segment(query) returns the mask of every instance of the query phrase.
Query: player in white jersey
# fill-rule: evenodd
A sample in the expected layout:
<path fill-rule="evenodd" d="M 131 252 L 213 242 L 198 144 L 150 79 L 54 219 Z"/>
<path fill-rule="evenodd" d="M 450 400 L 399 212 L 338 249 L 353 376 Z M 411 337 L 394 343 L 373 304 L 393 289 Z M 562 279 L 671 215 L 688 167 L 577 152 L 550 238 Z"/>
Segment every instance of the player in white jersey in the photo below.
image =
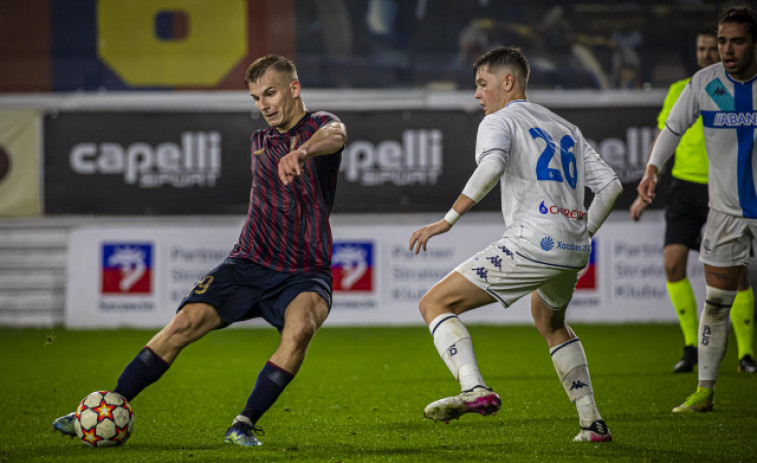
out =
<path fill-rule="evenodd" d="M 468 412 L 492 415 L 502 406 L 499 396 L 488 387 L 479 370 L 468 331 L 458 317 L 461 313 L 498 301 L 506 307 L 531 292 L 531 309 L 535 324 L 547 343 L 558 376 L 570 400 L 576 404 L 581 429 L 574 441 L 610 442 L 611 435 L 595 404 L 586 358 L 580 341 L 565 321 L 565 310 L 573 295 L 578 273 L 587 263 L 591 248 L 590 237 L 605 220 L 622 188 L 613 171 L 588 144 L 577 127 L 541 106 L 528 102 L 525 95 L 529 70 L 527 61 L 518 48 L 500 47 L 485 54 L 474 63 L 477 97 L 486 114 L 479 127 L 475 155 L 478 166 L 445 218 L 414 231 L 408 247 L 417 254 L 432 236 L 449 231 L 458 218 L 479 201 L 499 182 L 506 228 L 502 238 L 464 262 L 431 289 L 420 301 L 420 311 L 430 330 L 439 354 L 461 386 L 461 394 L 433 402 L 425 408 L 424 415 L 430 419 L 446 422 Z M 583 206 L 585 186 L 596 192 L 588 212 Z"/>
<path fill-rule="evenodd" d="M 704 263 L 706 286 L 706 300 L 699 324 L 698 361 L 698 389 L 672 412 L 702 412 L 712 410 L 715 385 L 720 365 L 726 350 L 729 332 L 729 312 L 735 298 L 739 276 L 748 260 L 751 241 L 757 236 L 757 166 L 754 162 L 757 121 L 757 15 L 750 7 L 740 6 L 725 10 L 718 22 L 718 49 L 722 61 L 701 70 L 694 75 L 674 106 L 664 127 L 655 141 L 646 171 L 637 189 L 644 202 L 652 202 L 660 169 L 673 153 L 683 133 L 701 113 L 709 161 L 709 211 L 700 251 L 700 260 Z"/>

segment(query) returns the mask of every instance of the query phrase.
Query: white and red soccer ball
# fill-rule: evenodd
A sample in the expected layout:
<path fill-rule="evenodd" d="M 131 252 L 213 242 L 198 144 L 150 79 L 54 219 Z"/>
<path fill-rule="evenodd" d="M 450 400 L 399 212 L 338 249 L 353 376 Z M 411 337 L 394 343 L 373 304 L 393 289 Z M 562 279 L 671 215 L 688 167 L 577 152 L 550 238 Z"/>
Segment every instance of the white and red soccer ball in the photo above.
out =
<path fill-rule="evenodd" d="M 116 446 L 122 444 L 130 437 L 134 422 L 134 413 L 129 403 L 124 397 L 117 393 L 109 391 L 98 391 L 90 394 L 81 401 L 75 413 L 75 429 L 78 437 L 84 444 L 94 447 Z"/>

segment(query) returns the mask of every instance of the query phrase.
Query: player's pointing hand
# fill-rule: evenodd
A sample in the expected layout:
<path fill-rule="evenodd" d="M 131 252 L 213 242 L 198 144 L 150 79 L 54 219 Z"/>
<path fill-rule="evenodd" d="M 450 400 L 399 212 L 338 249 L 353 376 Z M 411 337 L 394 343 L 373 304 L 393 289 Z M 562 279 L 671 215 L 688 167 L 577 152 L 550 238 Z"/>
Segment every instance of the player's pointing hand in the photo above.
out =
<path fill-rule="evenodd" d="M 305 150 L 300 147 L 281 158 L 278 165 L 278 175 L 281 182 L 285 185 L 289 185 L 295 177 L 301 176 L 303 171 L 303 167 L 307 154 Z"/>

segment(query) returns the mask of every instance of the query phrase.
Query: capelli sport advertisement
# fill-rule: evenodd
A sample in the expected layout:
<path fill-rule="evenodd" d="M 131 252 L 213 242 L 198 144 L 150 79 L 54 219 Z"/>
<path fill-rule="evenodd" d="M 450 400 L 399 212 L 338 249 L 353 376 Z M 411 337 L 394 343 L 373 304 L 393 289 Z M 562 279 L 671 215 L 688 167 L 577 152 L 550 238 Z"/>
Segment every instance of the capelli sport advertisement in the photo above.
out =
<path fill-rule="evenodd" d="M 49 113 L 44 120 L 44 169 L 45 213 L 50 214 L 160 215 L 205 214 L 246 214 L 251 182 L 249 140 L 252 132 L 267 126 L 254 110 L 246 113 L 145 112 L 69 112 Z M 482 114 L 459 110 L 387 110 L 383 111 L 334 111 L 348 128 L 348 142 L 343 152 L 334 213 L 392 213 L 445 211 L 457 197 L 475 168 L 474 151 L 476 135 Z M 616 209 L 626 209 L 635 198 L 635 188 L 643 173 L 648 150 L 657 130 L 648 124 L 656 118 L 657 108 L 605 108 L 562 109 L 557 112 L 578 125 L 606 162 L 611 165 L 624 185 L 624 193 L 616 204 Z M 500 206 L 499 192 L 496 188 L 475 207 L 479 211 L 498 211 Z M 664 187 L 652 207 L 664 207 Z"/>

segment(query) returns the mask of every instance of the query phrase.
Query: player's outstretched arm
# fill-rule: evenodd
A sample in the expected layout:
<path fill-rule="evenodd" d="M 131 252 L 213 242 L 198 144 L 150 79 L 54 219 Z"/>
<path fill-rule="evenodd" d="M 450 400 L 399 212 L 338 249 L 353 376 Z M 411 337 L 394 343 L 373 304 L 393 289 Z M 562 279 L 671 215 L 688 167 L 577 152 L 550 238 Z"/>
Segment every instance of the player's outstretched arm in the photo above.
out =
<path fill-rule="evenodd" d="M 455 202 L 450 210 L 445 216 L 445 218 L 416 230 L 411 236 L 409 243 L 409 250 L 413 252 L 417 255 L 421 250 L 426 251 L 427 243 L 431 237 L 449 231 L 460 216 L 469 210 L 477 202 L 462 193 Z"/>
<path fill-rule="evenodd" d="M 340 150 L 345 144 L 347 137 L 346 128 L 343 123 L 335 121 L 325 125 L 318 130 L 304 143 L 299 147 L 286 155 L 279 161 L 278 168 L 278 175 L 281 182 L 285 185 L 289 185 L 293 179 L 302 175 L 303 167 L 305 160 L 310 157 L 332 154 Z"/>

